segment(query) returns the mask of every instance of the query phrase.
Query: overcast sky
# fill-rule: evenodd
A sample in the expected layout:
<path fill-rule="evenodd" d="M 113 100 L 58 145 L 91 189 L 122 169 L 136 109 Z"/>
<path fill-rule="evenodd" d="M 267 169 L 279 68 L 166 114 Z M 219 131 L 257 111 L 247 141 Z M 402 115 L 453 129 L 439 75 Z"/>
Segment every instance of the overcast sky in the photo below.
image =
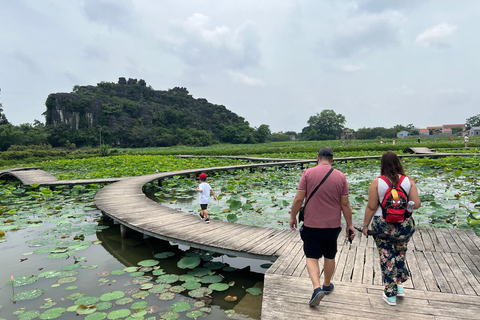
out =
<path fill-rule="evenodd" d="M 143 79 L 156 90 L 164 90 L 178 86 L 187 88 L 192 95 L 226 107 L 246 119 L 253 127 L 268 123 L 272 131 L 301 131 L 309 117 L 328 108 L 346 117 L 346 127 L 354 129 L 412 123 L 417 127 L 422 127 L 464 122 L 468 118 L 479 113 L 480 87 L 480 0 L 420 0 L 291 0 L 196 0 L 192 1 L 170 0 L 0 0 L 0 100 L 8 120 L 14 124 L 31 123 L 36 119 L 44 122 L 45 100 L 50 93 L 71 92 L 74 85 L 94 85 L 101 81 L 117 82 L 119 77 Z"/>

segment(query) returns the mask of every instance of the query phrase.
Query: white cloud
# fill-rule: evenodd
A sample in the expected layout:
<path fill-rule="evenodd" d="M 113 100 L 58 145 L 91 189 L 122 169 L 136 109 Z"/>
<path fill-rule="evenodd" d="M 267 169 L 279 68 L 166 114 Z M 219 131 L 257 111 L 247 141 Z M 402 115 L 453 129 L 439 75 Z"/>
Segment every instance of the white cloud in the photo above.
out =
<path fill-rule="evenodd" d="M 457 30 L 457 26 L 445 23 L 441 23 L 426 30 L 419 34 L 416 38 L 415 42 L 420 45 L 426 47 L 435 47 L 433 46 L 442 47 L 448 47 L 450 46 L 449 42 L 451 37 Z"/>
<path fill-rule="evenodd" d="M 342 71 L 349 73 L 352 73 L 362 71 L 366 69 L 367 69 L 367 67 L 364 63 L 357 65 L 345 65 L 342 67 Z"/>
<path fill-rule="evenodd" d="M 259 44 L 260 40 L 256 25 L 253 21 L 245 21 L 241 25 L 234 29 L 224 25 L 216 26 L 212 26 L 211 20 L 208 16 L 198 13 L 194 13 L 182 23 L 171 26 L 168 34 L 161 39 L 164 49 L 182 59 L 187 65 L 199 68 L 205 68 L 209 69 L 220 68 L 239 69 L 259 65 L 261 56 Z"/>
<path fill-rule="evenodd" d="M 246 75 L 240 72 L 238 72 L 230 71 L 229 74 L 234 83 L 238 83 L 245 84 L 251 86 L 260 86 L 265 84 L 261 79 L 253 78 Z"/>
<path fill-rule="evenodd" d="M 369 14 L 367 13 L 356 16 L 352 16 L 343 23 L 339 25 L 332 39 L 328 44 L 334 55 L 342 58 L 351 56 L 356 54 L 369 52 L 373 50 L 397 44 L 399 41 L 400 27 L 404 19 L 402 15 L 396 11 L 387 11 L 380 14 Z"/>

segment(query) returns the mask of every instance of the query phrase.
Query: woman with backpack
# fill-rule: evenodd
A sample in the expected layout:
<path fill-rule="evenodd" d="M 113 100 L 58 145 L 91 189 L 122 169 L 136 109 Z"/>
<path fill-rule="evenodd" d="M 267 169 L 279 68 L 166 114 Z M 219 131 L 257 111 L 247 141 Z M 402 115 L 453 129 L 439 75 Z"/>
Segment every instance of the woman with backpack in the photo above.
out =
<path fill-rule="evenodd" d="M 417 187 L 412 179 L 406 176 L 400 158 L 393 152 L 389 151 L 384 153 L 381 159 L 381 176 L 373 180 L 369 189 L 369 197 L 364 217 L 363 234 L 367 237 L 368 227 L 372 221 L 372 230 L 378 233 L 387 234 L 399 240 L 394 241 L 375 238 L 376 243 L 379 254 L 382 273 L 382 278 L 385 288 L 382 296 L 385 302 L 390 305 L 396 305 L 396 297 L 405 297 L 403 283 L 408 279 L 409 273 L 405 263 L 405 256 L 408 243 L 415 230 L 415 224 L 410 212 L 420 207 L 421 203 L 419 197 Z M 407 202 L 414 202 L 413 208 L 407 211 Z"/>

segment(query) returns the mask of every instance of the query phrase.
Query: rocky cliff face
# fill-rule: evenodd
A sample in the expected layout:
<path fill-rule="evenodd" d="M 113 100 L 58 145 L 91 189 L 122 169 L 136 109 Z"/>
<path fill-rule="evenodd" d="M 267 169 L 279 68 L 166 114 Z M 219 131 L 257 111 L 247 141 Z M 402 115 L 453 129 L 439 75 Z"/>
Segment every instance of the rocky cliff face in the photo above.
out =
<path fill-rule="evenodd" d="M 85 128 L 94 127 L 98 124 L 98 120 L 102 114 L 101 101 L 98 99 L 87 99 L 74 93 L 57 93 L 49 95 L 46 103 L 47 107 L 46 116 L 46 124 L 55 126 L 61 124 L 65 124 L 69 127 L 74 130 Z"/>

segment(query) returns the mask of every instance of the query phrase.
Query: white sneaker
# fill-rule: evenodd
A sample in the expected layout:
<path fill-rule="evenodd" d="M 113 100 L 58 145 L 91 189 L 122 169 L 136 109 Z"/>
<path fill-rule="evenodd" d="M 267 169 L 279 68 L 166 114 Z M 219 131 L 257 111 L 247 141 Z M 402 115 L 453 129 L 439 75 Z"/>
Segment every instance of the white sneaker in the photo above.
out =
<path fill-rule="evenodd" d="M 397 297 L 405 297 L 405 292 L 403 286 L 404 285 L 398 284 L 397 285 Z"/>
<path fill-rule="evenodd" d="M 384 301 L 388 304 L 392 306 L 396 306 L 396 296 L 388 297 L 386 295 L 384 291 L 382 296 Z"/>

